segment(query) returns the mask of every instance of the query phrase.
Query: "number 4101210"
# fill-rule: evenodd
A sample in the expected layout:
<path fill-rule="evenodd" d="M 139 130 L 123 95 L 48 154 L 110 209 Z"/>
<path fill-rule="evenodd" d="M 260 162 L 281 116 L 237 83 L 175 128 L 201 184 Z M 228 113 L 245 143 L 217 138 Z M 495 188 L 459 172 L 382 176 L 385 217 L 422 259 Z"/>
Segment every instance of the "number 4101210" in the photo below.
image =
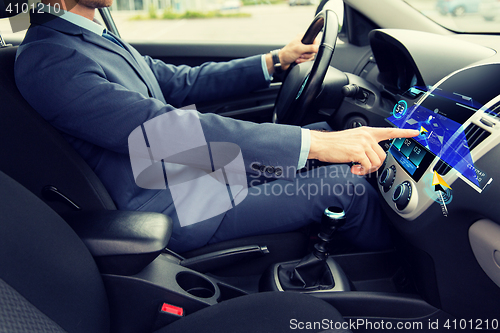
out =
<path fill-rule="evenodd" d="M 490 320 L 486 319 L 485 320 L 479 319 L 474 319 L 476 320 L 470 319 L 471 320 L 461 319 L 459 320 L 455 319 L 451 320 L 449 319 L 444 323 L 443 327 L 447 329 L 458 330 L 479 330 L 483 329 L 488 330 L 498 330 L 500 327 L 498 319 L 494 319 Z"/>
<path fill-rule="evenodd" d="M 44 5 L 42 3 L 38 4 L 32 3 L 31 5 L 27 3 L 23 3 L 21 4 L 17 3 L 13 5 L 12 3 L 9 3 L 6 8 L 5 11 L 9 13 L 10 14 L 15 15 L 23 13 L 27 13 L 31 10 L 32 12 L 37 11 L 37 13 L 43 13 L 43 9 Z M 61 11 L 61 7 L 60 4 L 56 3 L 52 5 L 52 11 L 57 14 Z"/>

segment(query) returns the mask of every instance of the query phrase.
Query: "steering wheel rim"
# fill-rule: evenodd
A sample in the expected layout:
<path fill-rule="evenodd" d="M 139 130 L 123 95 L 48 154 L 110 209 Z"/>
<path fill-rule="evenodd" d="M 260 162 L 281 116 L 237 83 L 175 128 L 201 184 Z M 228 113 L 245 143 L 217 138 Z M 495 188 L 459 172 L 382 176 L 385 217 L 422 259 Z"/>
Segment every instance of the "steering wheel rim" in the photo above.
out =
<path fill-rule="evenodd" d="M 324 10 L 316 15 L 302 39 L 302 43 L 307 44 L 312 44 L 321 30 L 323 29 L 323 35 L 320 43 L 318 52 L 312 65 L 310 61 L 298 65 L 294 63 L 290 65 L 277 97 L 272 118 L 273 123 L 281 123 L 293 125 L 300 125 L 305 116 L 308 109 L 321 90 L 322 83 L 325 77 L 333 56 L 337 38 L 339 25 L 337 15 L 332 10 Z"/>

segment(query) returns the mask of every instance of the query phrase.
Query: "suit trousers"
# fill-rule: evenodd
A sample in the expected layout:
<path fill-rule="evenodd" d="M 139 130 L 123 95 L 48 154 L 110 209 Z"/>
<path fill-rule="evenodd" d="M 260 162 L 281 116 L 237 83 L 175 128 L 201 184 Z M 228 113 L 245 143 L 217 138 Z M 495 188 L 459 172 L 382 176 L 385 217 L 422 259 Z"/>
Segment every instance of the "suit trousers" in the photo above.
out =
<path fill-rule="evenodd" d="M 226 240 L 255 235 L 279 233 L 293 231 L 312 223 L 319 223 L 326 207 L 335 206 L 342 208 L 346 214 L 346 223 L 337 232 L 349 245 L 361 250 L 380 250 L 389 248 L 391 244 L 388 226 L 382 210 L 377 192 L 366 178 L 351 174 L 349 165 L 327 165 L 299 172 L 294 180 L 278 180 L 268 179 L 264 176 L 249 178 L 248 196 L 242 202 L 227 212 L 219 227 L 209 243 L 215 243 Z"/>

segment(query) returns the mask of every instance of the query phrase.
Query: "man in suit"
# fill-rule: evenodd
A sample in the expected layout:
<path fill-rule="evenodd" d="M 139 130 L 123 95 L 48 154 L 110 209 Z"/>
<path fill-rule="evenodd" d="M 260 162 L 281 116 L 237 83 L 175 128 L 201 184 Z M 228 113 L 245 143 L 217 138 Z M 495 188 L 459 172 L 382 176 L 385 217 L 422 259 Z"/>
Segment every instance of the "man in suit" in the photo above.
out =
<path fill-rule="evenodd" d="M 96 8 L 110 6 L 112 0 L 46 0 L 31 15 L 31 26 L 18 50 L 15 68 L 17 86 L 24 97 L 43 117 L 56 127 L 89 164 L 102 181 L 119 209 L 163 212 L 173 218 L 174 228 L 169 247 L 174 251 L 183 252 L 216 242 L 251 235 L 290 231 L 319 220 L 325 207 L 336 205 L 346 210 L 347 222 L 343 229 L 344 236 L 357 246 L 366 249 L 379 249 L 389 246 L 388 235 L 375 191 L 361 175 L 375 171 L 382 163 L 386 155 L 377 142 L 390 138 L 416 136 L 418 132 L 409 130 L 365 128 L 331 133 L 307 130 L 294 126 L 243 122 L 214 115 L 175 109 L 191 104 L 232 96 L 267 87 L 275 66 L 271 53 L 223 63 L 209 63 L 193 68 L 169 65 L 138 53 L 134 48 L 93 21 Z M 240 147 L 247 173 L 279 178 L 271 184 L 288 190 L 287 195 L 266 195 L 268 183 L 250 184 L 248 196 L 238 205 L 226 212 L 195 224 L 181 226 L 169 190 L 153 190 L 139 187 L 135 182 L 129 156 L 127 140 L 132 131 L 150 120 L 168 113 L 180 116 L 156 131 L 189 130 L 194 122 L 200 122 L 206 142 L 232 142 Z M 297 38 L 277 53 L 284 70 L 293 62 L 307 61 L 318 48 L 314 45 L 303 45 Z M 303 167 L 309 158 L 332 163 L 359 162 L 351 167 L 335 165 L 329 167 L 323 178 L 307 172 L 297 177 L 293 171 Z M 311 194 L 303 189 L 324 189 L 326 183 L 331 190 L 337 186 L 337 192 Z M 53 11 L 58 6 L 69 11 L 63 14 Z M 169 142 L 177 146 L 183 142 Z"/>

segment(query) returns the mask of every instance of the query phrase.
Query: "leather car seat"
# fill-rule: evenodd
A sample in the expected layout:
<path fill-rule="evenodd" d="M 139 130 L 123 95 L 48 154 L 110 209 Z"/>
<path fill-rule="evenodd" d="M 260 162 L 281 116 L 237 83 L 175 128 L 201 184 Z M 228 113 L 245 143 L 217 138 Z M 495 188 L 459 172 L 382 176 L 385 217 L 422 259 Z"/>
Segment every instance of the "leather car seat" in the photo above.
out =
<path fill-rule="evenodd" d="M 1 105 L 0 118 L 0 169 L 20 183 L 35 194 L 57 212 L 61 214 L 77 210 L 76 205 L 81 210 L 114 210 L 116 207 L 104 186 L 89 166 L 71 146 L 66 141 L 61 134 L 40 116 L 24 99 L 17 88 L 14 76 L 14 64 L 17 47 L 10 46 L 0 49 L 0 101 Z"/>
<path fill-rule="evenodd" d="M 0 332 L 91 332 L 95 333 L 110 332 L 110 308 L 114 304 L 109 304 L 102 278 L 90 253 L 72 229 L 55 212 L 11 178 L 0 171 Z M 290 320 L 317 322 L 327 319 L 342 324 L 343 319 L 336 309 L 322 300 L 304 294 L 283 292 L 272 292 L 243 296 L 219 303 L 188 315 L 156 332 L 177 333 L 201 332 L 208 333 L 291 332 Z M 351 332 L 340 329 L 323 332 Z M 321 332 L 320 328 L 307 332 Z"/>

